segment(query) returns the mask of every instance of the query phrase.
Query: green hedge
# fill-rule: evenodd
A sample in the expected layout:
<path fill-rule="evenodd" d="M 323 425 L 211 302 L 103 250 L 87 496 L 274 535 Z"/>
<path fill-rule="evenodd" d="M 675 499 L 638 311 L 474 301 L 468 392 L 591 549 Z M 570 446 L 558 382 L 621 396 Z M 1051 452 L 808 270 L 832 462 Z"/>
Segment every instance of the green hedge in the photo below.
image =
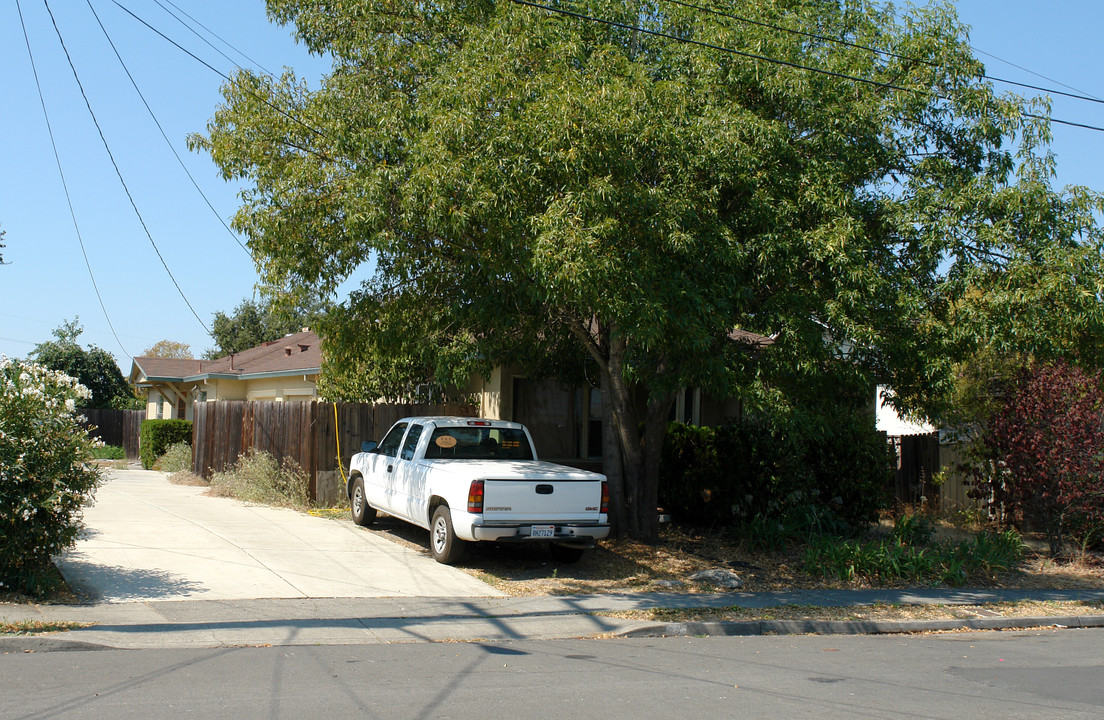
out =
<path fill-rule="evenodd" d="M 820 524 L 837 518 L 850 526 L 871 522 L 884 502 L 884 488 L 892 470 L 885 438 L 874 430 L 870 419 L 858 414 L 825 418 L 795 413 L 780 417 L 759 419 L 713 428 L 694 427 L 672 422 L 666 435 L 660 475 L 659 503 L 678 521 L 695 524 L 743 524 L 757 517 L 790 521 L 802 517 Z"/>
<path fill-rule="evenodd" d="M 142 464 L 145 469 L 152 469 L 155 462 L 171 445 L 182 442 L 190 445 L 192 440 L 192 421 L 177 419 L 151 419 L 142 421 L 140 432 L 140 453 Z"/>
<path fill-rule="evenodd" d="M 91 450 L 93 459 L 122 460 L 126 458 L 125 451 L 123 447 L 108 445 L 96 447 Z"/>

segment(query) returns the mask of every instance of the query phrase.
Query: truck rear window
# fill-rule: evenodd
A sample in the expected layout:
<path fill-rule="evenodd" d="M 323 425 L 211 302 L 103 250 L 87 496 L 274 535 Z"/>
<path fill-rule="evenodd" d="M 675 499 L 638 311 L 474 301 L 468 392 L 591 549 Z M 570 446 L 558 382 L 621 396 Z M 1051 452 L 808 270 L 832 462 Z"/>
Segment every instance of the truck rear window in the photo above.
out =
<path fill-rule="evenodd" d="M 513 460 L 532 460 L 534 456 L 526 434 L 520 429 L 485 427 L 441 427 L 434 430 L 425 453 L 425 459 L 490 459 Z"/>

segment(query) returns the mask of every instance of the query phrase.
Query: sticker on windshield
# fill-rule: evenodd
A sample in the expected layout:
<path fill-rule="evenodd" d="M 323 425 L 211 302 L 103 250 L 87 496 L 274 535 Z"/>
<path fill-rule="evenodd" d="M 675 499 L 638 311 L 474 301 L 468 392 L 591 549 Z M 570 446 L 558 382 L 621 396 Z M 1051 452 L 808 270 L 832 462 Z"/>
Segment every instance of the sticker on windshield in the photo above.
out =
<path fill-rule="evenodd" d="M 457 444 L 457 439 L 450 435 L 442 435 L 437 437 L 435 441 L 437 446 L 446 449 L 455 447 Z"/>

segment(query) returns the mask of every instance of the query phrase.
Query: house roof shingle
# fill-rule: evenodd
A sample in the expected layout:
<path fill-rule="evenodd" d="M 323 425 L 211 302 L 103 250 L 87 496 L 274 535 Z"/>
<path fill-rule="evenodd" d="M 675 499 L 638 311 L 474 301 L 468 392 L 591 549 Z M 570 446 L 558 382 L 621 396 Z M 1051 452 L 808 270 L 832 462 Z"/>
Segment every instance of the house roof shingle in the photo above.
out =
<path fill-rule="evenodd" d="M 764 348 L 775 344 L 775 338 L 758 334 L 750 331 L 734 328 L 728 332 L 728 338 L 732 341 L 749 345 L 755 349 Z"/>
<path fill-rule="evenodd" d="M 246 377 L 255 375 L 317 373 L 321 365 L 320 339 L 316 333 L 306 330 L 224 357 L 210 361 L 141 357 L 134 358 L 134 369 L 131 374 L 131 382 L 137 381 L 139 371 L 147 379 L 196 380 L 214 376 Z"/>

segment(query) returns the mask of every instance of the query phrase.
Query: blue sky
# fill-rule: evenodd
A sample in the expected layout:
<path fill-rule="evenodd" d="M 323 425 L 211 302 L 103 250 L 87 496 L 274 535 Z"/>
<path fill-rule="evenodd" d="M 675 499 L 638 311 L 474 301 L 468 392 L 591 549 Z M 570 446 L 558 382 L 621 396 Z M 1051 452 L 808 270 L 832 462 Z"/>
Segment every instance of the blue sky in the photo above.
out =
<path fill-rule="evenodd" d="M 97 300 L 60 181 L 15 2 L 0 4 L 0 61 L 4 70 L 0 132 L 5 141 L 0 168 L 0 227 L 6 231 L 4 259 L 11 264 L 0 268 L 0 354 L 21 358 L 65 320 L 78 316 L 85 330 L 80 342 L 106 348 L 128 372 L 131 358 L 162 338 L 188 343 L 197 357 L 214 344 L 170 280 L 127 198 L 85 106 L 43 2 L 19 0 L 85 250 L 115 334 Z M 162 256 L 198 316 L 208 327 L 216 310 L 228 312 L 253 293 L 256 276 L 251 260 L 220 223 L 235 211 L 238 187 L 223 181 L 207 157 L 187 151 L 184 140 L 188 133 L 202 130 L 220 101 L 220 77 L 158 36 L 108 0 L 92 0 L 92 4 L 170 140 L 218 214 L 213 214 L 182 170 L 145 109 L 85 2 L 54 0 L 49 4 L 119 168 Z M 989 74 L 1048 87 L 1064 83 L 1086 94 L 1104 97 L 1104 47 L 1098 35 L 1104 24 L 1104 3 L 1081 0 L 960 0 L 959 16 L 972 27 L 971 44 L 978 50 L 1050 78 L 1044 79 L 981 53 Z M 290 30 L 268 23 L 261 0 L 174 0 L 174 4 L 265 68 L 278 72 L 284 65 L 313 80 L 329 66 L 294 43 Z M 1104 133 L 1055 125 L 1053 148 L 1059 159 L 1058 184 L 1082 184 L 1104 191 Z M 227 75 L 234 66 L 165 11 L 175 6 L 163 0 L 119 0 L 126 7 Z M 1104 127 L 1104 105 L 1055 98 L 1053 116 Z M 210 35 L 206 38 L 241 65 L 252 64 Z"/>

